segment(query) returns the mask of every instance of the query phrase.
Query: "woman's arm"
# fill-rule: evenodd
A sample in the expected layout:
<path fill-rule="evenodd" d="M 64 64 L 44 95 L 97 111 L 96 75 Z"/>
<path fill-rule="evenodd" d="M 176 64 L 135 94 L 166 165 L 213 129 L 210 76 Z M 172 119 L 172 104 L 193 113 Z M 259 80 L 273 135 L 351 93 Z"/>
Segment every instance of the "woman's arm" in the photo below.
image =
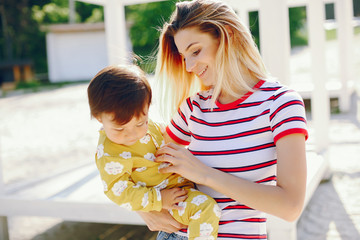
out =
<path fill-rule="evenodd" d="M 186 228 L 186 226 L 176 221 L 170 214 L 167 210 L 163 209 L 159 212 L 155 211 L 149 212 L 137 212 L 144 221 L 148 227 L 150 231 L 163 231 L 169 233 L 171 233 L 176 232 L 183 228 Z"/>
<path fill-rule="evenodd" d="M 209 167 L 202 163 L 187 150 L 174 144 L 170 143 L 157 152 L 157 161 L 166 162 L 170 162 L 172 166 L 160 170 L 164 173 L 175 172 L 192 181 L 209 187 L 237 201 L 250 207 L 279 217 L 289 221 L 293 221 L 299 216 L 302 211 L 306 187 L 306 166 L 305 143 L 304 135 L 300 134 L 292 134 L 279 139 L 276 144 L 277 154 L 277 186 L 272 186 L 255 183 Z"/>

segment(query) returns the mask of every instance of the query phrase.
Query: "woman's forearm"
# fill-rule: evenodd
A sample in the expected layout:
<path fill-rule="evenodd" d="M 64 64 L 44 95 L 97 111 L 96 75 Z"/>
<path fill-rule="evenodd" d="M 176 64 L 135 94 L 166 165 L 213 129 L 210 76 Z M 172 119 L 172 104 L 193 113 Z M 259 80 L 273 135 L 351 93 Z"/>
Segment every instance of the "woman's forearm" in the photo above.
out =
<path fill-rule="evenodd" d="M 277 185 L 273 186 L 255 183 L 212 168 L 207 168 L 206 178 L 202 184 L 207 186 L 249 207 L 280 217 L 288 221 L 296 220 L 302 211 L 306 187 L 306 169 L 305 148 L 302 138 L 294 137 L 286 137 L 283 142 L 279 140 L 278 147 L 278 158 Z"/>

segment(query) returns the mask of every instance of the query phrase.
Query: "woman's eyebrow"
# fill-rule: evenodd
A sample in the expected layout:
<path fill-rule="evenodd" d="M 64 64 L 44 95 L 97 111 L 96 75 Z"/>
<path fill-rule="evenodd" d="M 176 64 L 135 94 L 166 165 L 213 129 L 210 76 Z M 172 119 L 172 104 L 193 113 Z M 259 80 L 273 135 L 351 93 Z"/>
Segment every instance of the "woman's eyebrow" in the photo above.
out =
<path fill-rule="evenodd" d="M 190 43 L 185 50 L 186 51 L 188 51 L 189 48 L 194 45 L 198 43 L 199 42 L 192 42 L 194 43 Z"/>

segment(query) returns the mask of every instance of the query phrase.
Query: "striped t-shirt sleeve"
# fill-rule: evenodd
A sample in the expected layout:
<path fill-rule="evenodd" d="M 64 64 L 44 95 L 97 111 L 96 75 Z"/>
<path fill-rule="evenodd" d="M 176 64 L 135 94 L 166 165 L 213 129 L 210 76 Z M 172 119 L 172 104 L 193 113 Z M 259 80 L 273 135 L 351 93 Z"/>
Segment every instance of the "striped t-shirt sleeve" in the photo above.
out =
<path fill-rule="evenodd" d="M 306 140 L 308 138 L 308 134 L 306 126 L 306 121 L 305 108 L 304 103 L 301 97 L 297 92 L 290 90 L 285 89 L 281 89 L 281 91 L 277 91 L 274 97 L 273 103 L 270 108 L 270 119 L 271 129 L 273 134 L 274 144 L 281 138 L 288 135 L 297 133 L 304 134 Z"/>
<path fill-rule="evenodd" d="M 192 105 L 191 100 L 189 97 L 188 99 L 182 103 L 180 107 L 173 117 L 170 123 L 167 127 L 166 130 L 169 136 L 176 142 L 183 145 L 189 145 L 190 143 L 191 136 L 188 125 L 188 120 L 190 115 L 192 111 Z"/>

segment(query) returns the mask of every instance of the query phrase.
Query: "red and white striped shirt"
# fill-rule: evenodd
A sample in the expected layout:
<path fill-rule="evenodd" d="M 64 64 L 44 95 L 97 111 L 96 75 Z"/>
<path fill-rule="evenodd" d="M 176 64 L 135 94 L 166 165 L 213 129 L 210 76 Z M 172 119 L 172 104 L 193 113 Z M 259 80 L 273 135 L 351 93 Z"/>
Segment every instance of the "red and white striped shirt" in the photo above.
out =
<path fill-rule="evenodd" d="M 261 184 L 276 185 L 276 169 L 277 159 L 275 145 L 277 140 L 289 134 L 300 133 L 307 137 L 305 110 L 302 98 L 294 91 L 278 83 L 260 80 L 254 87 L 255 92 L 249 92 L 233 103 L 223 104 L 216 102 L 216 106 L 211 110 L 211 102 L 212 90 L 200 92 L 186 100 L 180 107 L 166 130 L 172 139 L 181 144 L 187 145 L 192 154 L 207 165 L 241 178 Z M 218 203 L 222 211 L 218 239 L 267 239 L 266 230 L 266 215 L 262 212 L 250 208 L 223 195 L 206 186 L 197 185 L 199 190 L 213 197 Z"/>

